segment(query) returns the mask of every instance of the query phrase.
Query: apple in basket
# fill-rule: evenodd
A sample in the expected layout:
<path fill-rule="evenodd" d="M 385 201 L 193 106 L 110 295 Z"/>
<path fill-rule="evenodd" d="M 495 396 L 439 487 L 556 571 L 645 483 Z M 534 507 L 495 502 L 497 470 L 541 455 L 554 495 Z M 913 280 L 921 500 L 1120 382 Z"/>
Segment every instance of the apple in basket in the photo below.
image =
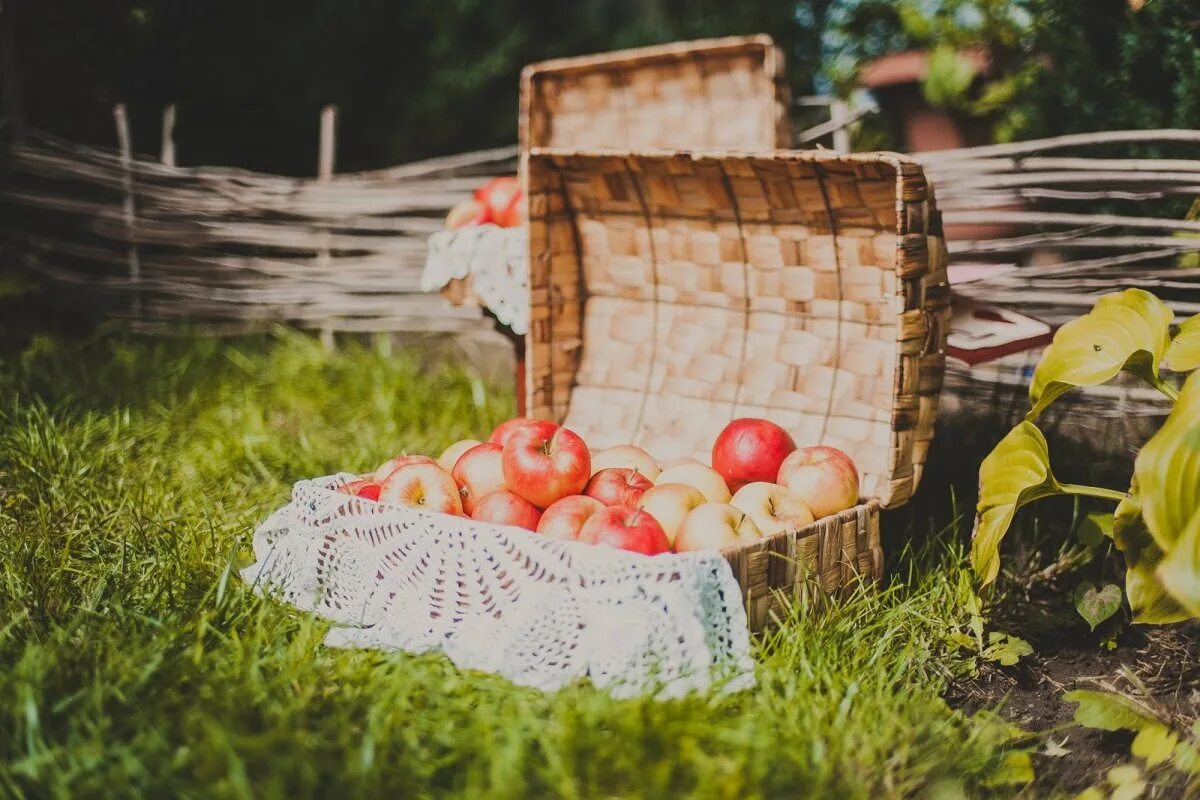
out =
<path fill-rule="evenodd" d="M 582 495 L 570 495 L 555 502 L 545 509 L 536 528 L 537 533 L 555 540 L 577 540 L 584 524 L 595 513 L 606 507 L 598 500 Z"/>
<path fill-rule="evenodd" d="M 488 209 L 476 199 L 469 199 L 459 203 L 452 208 L 445 219 L 445 228 L 453 230 L 465 227 L 484 224 L 488 221 Z"/>
<path fill-rule="evenodd" d="M 493 430 L 488 439 L 488 442 L 498 444 L 503 446 L 516 431 L 536 421 L 532 419 L 523 417 L 513 418 L 501 423 Z"/>
<path fill-rule="evenodd" d="M 436 465 L 436 460 L 423 455 L 411 455 L 403 453 L 390 459 L 379 466 L 372 476 L 374 481 L 382 483 L 393 472 L 398 468 L 412 464 L 424 463 Z"/>
<path fill-rule="evenodd" d="M 855 505 L 859 496 L 859 478 L 857 469 L 851 458 L 841 450 L 827 446 L 814 446 L 797 449 L 784 460 L 780 467 L 777 482 L 801 497 L 817 519 L 842 511 Z"/>
<path fill-rule="evenodd" d="M 481 444 L 480 440 L 466 439 L 454 443 L 447 447 L 437 459 L 437 464 L 447 471 L 452 471 L 459 458 L 468 450 L 477 445 Z"/>
<path fill-rule="evenodd" d="M 458 486 L 450 475 L 434 463 L 414 463 L 403 466 L 391 473 L 381 486 L 380 502 L 405 506 L 429 512 L 439 512 L 454 515 L 463 515 Z"/>
<path fill-rule="evenodd" d="M 613 506 L 597 511 L 584 523 L 578 540 L 586 543 L 604 545 L 647 555 L 655 555 L 669 551 L 670 547 L 665 532 L 654 517 L 644 510 L 626 506 Z"/>
<path fill-rule="evenodd" d="M 503 475 L 509 490 L 543 509 L 565 496 L 581 493 L 591 474 L 589 452 L 583 440 L 573 432 L 549 421 L 533 421 L 511 434 L 503 447 L 502 458 Z"/>
<path fill-rule="evenodd" d="M 800 495 L 778 484 L 763 482 L 754 482 L 745 485 L 734 494 L 730 504 L 751 517 L 760 530 L 763 536 L 769 536 L 788 530 L 794 531 L 811 524 L 814 520 L 811 510 Z"/>
<path fill-rule="evenodd" d="M 593 474 L 608 468 L 619 468 L 634 469 L 651 482 L 656 479 L 661 470 L 656 461 L 643 449 L 634 445 L 618 445 L 595 452 L 592 456 L 592 468 Z"/>
<path fill-rule="evenodd" d="M 774 482 L 783 460 L 796 449 L 796 444 L 788 432 L 778 425 L 766 419 L 752 418 L 742 418 L 731 421 L 717 436 L 712 451 L 712 466 L 726 481 L 730 490 L 735 493 L 744 485 L 754 482 Z"/>
<path fill-rule="evenodd" d="M 502 466 L 502 458 L 503 448 L 498 444 L 487 443 L 474 446 L 462 455 L 454 465 L 451 475 L 459 487 L 464 511 L 468 516 L 473 515 L 476 503 L 485 495 L 495 491 L 507 488 Z"/>
<path fill-rule="evenodd" d="M 380 495 L 381 488 L 380 484 L 371 479 L 357 479 L 349 482 L 343 485 L 336 490 L 337 492 L 370 500 L 378 500 Z"/>
<path fill-rule="evenodd" d="M 761 532 L 751 516 L 729 504 L 710 502 L 701 505 L 689 512 L 680 527 L 674 542 L 675 552 L 681 552 L 729 548 L 757 541 L 761 538 Z"/>
<path fill-rule="evenodd" d="M 655 485 L 671 483 L 682 483 L 693 487 L 700 491 L 709 502 L 727 503 L 731 498 L 731 494 L 724 479 L 719 473 L 707 466 L 695 461 L 689 461 L 668 467 L 662 471 L 654 481 Z"/>
<path fill-rule="evenodd" d="M 515 176 L 499 176 L 489 180 L 477 188 L 474 193 L 474 199 L 486 209 L 486 221 L 491 222 L 501 227 L 518 227 L 524 223 L 525 213 L 520 182 Z"/>
<path fill-rule="evenodd" d="M 636 506 L 643 494 L 653 486 L 652 482 L 634 469 L 613 467 L 598 471 L 590 478 L 582 493 L 599 501 L 606 506 Z"/>
<path fill-rule="evenodd" d="M 678 531 L 683 521 L 691 510 L 707 502 L 705 497 L 697 488 L 681 483 L 667 483 L 654 486 L 643 494 L 637 505 L 650 513 L 660 524 L 669 541 L 673 545 Z"/>
<path fill-rule="evenodd" d="M 497 524 L 514 526 L 533 531 L 537 529 L 542 513 L 529 502 L 507 490 L 501 489 L 486 494 L 475 503 L 471 519 Z"/>

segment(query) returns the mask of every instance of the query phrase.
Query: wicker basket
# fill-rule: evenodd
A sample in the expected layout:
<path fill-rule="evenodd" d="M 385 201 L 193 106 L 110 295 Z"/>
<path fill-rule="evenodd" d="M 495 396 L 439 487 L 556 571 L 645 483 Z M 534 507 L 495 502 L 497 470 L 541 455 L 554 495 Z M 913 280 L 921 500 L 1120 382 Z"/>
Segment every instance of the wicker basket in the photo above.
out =
<path fill-rule="evenodd" d="M 726 553 L 746 597 L 751 628 L 762 629 L 779 602 L 814 581 L 827 590 L 882 573 L 878 509 L 906 502 L 920 478 L 932 435 L 942 381 L 949 295 L 940 220 L 921 167 L 903 156 L 887 154 L 840 156 L 823 152 L 778 152 L 768 155 L 708 153 L 626 153 L 533 149 L 523 164 L 529 199 L 531 322 L 526 351 L 529 414 L 565 423 L 596 447 L 635 442 L 663 460 L 693 456 L 707 461 L 715 435 L 732 417 L 759 416 L 775 420 L 802 442 L 834 444 L 852 455 L 861 471 L 863 503 L 837 516 Z"/>
<path fill-rule="evenodd" d="M 767 35 L 682 42 L 544 62 L 527 65 L 521 76 L 519 135 L 522 153 L 534 147 L 611 148 L 717 148 L 764 151 L 790 146 L 792 140 L 788 118 L 788 95 L 782 54 Z"/>

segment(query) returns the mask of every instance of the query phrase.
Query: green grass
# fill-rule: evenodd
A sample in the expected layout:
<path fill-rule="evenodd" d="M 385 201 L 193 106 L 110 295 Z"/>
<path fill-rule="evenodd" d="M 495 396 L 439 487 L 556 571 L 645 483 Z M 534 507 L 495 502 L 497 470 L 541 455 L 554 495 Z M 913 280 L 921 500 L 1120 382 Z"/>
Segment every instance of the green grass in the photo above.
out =
<path fill-rule="evenodd" d="M 984 796 L 1009 744 L 1007 728 L 988 715 L 967 718 L 940 699 L 949 679 L 965 662 L 946 637 L 967 630 L 965 563 L 953 545 L 894 558 L 893 584 L 883 592 L 862 592 L 819 615 L 799 610 L 775 636 L 757 646 L 758 688 L 736 695 L 618 701 L 585 684 L 544 695 L 484 674 L 460 672 L 441 657 L 324 649 L 322 622 L 253 594 L 231 572 L 247 552 L 251 528 L 286 497 L 292 480 L 342 469 L 366 469 L 401 448 L 435 453 L 454 439 L 481 435 L 507 414 L 512 397 L 460 367 L 443 366 L 408 352 L 386 356 L 353 345 L 330 357 L 305 336 L 281 334 L 237 343 L 187 339 L 155 343 L 105 335 L 74 344 L 43 337 L 0 366 L 0 793 L 18 796 L 357 796 L 938 797 Z"/>

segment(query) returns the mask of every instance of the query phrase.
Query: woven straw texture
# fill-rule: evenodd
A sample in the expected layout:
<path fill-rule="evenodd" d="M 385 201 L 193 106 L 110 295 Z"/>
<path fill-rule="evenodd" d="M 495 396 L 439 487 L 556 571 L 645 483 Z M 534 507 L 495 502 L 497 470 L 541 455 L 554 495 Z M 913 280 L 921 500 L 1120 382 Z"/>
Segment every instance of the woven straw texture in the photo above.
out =
<path fill-rule="evenodd" d="M 520 141 L 522 153 L 534 147 L 606 148 L 717 148 L 766 151 L 791 145 L 791 134 L 787 116 L 788 91 L 783 70 L 783 56 L 768 36 L 760 35 L 685 42 L 542 62 L 526 66 L 521 79 Z"/>
<path fill-rule="evenodd" d="M 893 507 L 909 499 L 919 479 L 932 435 L 943 374 L 949 292 L 939 218 L 921 168 L 903 156 L 885 154 L 843 156 L 817 151 L 761 155 L 714 153 L 629 153 L 534 150 L 527 158 L 530 216 L 531 325 L 527 345 L 527 389 L 531 416 L 561 420 L 596 447 L 634 441 L 662 460 L 691 456 L 707 462 L 715 436 L 732 417 L 763 416 L 790 430 L 798 442 L 831 444 L 850 453 L 861 471 L 863 500 Z M 843 584 L 855 574 L 879 576 L 878 504 L 867 503 L 840 516 L 728 556 L 750 602 L 751 626 L 758 627 L 770 604 L 769 589 L 791 587 L 804 570 L 827 589 Z"/>

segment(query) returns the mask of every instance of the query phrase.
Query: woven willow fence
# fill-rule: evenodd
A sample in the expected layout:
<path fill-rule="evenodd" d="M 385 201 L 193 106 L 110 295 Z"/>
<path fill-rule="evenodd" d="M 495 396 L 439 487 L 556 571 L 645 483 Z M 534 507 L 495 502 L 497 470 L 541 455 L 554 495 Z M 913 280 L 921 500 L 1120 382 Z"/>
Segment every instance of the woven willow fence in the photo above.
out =
<path fill-rule="evenodd" d="M 445 210 L 472 191 L 483 175 L 515 172 L 515 147 L 435 159 L 375 172 L 338 175 L 325 180 L 288 178 L 224 168 L 178 168 L 143 159 L 123 159 L 117 151 L 68 143 L 42 134 L 8 150 L 0 164 L 0 234 L 7 249 L 26 267 L 79 294 L 88 305 L 129 320 L 135 329 L 160 330 L 182 322 L 220 332 L 237 332 L 275 321 L 329 331 L 457 331 L 480 328 L 481 311 L 458 307 L 418 291 L 428 235 L 441 228 Z"/>

